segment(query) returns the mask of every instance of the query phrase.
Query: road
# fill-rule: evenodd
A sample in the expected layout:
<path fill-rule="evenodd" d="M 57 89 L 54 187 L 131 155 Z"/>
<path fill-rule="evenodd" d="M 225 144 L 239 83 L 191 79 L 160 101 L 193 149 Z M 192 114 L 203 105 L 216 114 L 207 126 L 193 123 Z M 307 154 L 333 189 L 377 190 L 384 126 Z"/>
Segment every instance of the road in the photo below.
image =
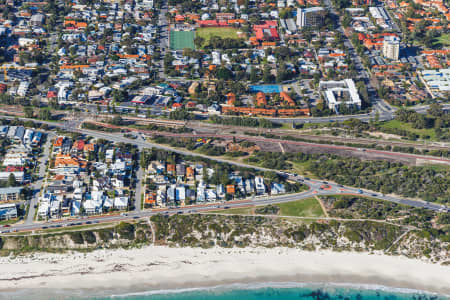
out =
<path fill-rule="evenodd" d="M 135 210 L 137 211 L 141 211 L 142 205 L 142 197 L 141 199 L 142 191 L 143 169 L 140 164 L 140 159 L 138 159 L 137 163 L 137 167 L 138 169 L 136 173 L 136 179 L 135 198 Z M 141 139 L 141 141 L 145 141 L 141 134 L 140 136 L 139 134 L 138 139 Z M 142 147 L 138 147 L 139 149 L 139 156 L 143 149 Z"/>
<path fill-rule="evenodd" d="M 162 1 L 161 7 L 158 12 L 158 24 L 160 32 L 159 41 L 159 46 L 161 54 L 159 65 L 159 73 L 158 71 L 159 78 L 164 79 L 166 78 L 164 67 L 164 59 L 165 55 L 168 50 L 169 46 L 169 26 L 166 14 L 168 12 L 167 5 L 167 1 Z"/>
<path fill-rule="evenodd" d="M 43 223 L 25 224 L 19 224 L 7 229 L 2 229 L 2 233 L 8 233 L 12 231 L 30 231 L 58 227 L 98 223 L 115 222 L 149 217 L 158 214 L 166 214 L 170 215 L 177 214 L 190 214 L 210 211 L 211 210 L 229 209 L 234 208 L 274 204 L 290 202 L 308 198 L 319 195 L 333 195 L 337 194 L 348 195 L 359 195 L 368 196 L 389 201 L 396 203 L 434 210 L 439 210 L 443 208 L 439 205 L 387 196 L 379 193 L 347 187 L 342 187 L 330 182 L 326 182 L 330 189 L 326 190 L 320 189 L 324 182 L 316 180 L 311 180 L 298 176 L 289 176 L 289 179 L 301 182 L 309 186 L 311 190 L 301 193 L 289 194 L 278 196 L 257 196 L 253 198 L 237 201 L 231 201 L 224 203 L 215 203 L 200 205 L 172 208 L 150 210 L 136 211 L 121 215 L 120 214 L 114 215 L 96 216 L 85 219 L 76 219 L 56 221 Z"/>
<path fill-rule="evenodd" d="M 32 186 L 33 194 L 32 198 L 30 202 L 29 208 L 25 224 L 32 224 L 34 221 L 35 211 L 36 211 L 35 207 L 38 203 L 38 200 L 42 186 L 44 182 L 46 173 L 46 164 L 48 160 L 49 156 L 50 147 L 51 139 L 53 134 L 48 133 L 45 144 L 41 147 L 44 147 L 43 155 L 40 160 L 39 167 L 38 180 L 33 183 Z"/>
<path fill-rule="evenodd" d="M 391 106 L 383 101 L 382 100 L 375 102 L 375 109 L 369 113 L 352 115 L 337 115 L 322 117 L 293 117 L 289 118 L 281 117 L 262 117 L 263 118 L 279 124 L 292 124 L 319 123 L 342 122 L 351 119 L 358 119 L 364 122 L 368 122 L 375 119 L 378 116 L 379 121 L 388 121 L 394 119 L 397 108 Z M 82 104 L 80 107 L 88 110 L 91 114 L 91 116 L 95 117 L 97 112 L 97 105 L 89 104 Z M 407 108 L 422 114 L 427 114 L 428 105 L 422 105 L 424 106 L 410 107 Z M 126 109 L 135 109 L 129 106 L 120 106 L 120 105 L 115 108 L 121 110 Z M 443 110 L 450 110 L 450 104 L 442 104 Z M 101 106 L 102 110 L 106 110 L 106 106 Z M 222 115 L 221 117 L 234 117 L 232 116 Z M 207 115 L 201 115 L 207 118 L 210 117 Z M 249 117 L 254 118 L 261 119 L 259 117 Z M 160 107 L 156 110 L 160 111 Z M 163 76 L 161 73 L 159 76 Z"/>

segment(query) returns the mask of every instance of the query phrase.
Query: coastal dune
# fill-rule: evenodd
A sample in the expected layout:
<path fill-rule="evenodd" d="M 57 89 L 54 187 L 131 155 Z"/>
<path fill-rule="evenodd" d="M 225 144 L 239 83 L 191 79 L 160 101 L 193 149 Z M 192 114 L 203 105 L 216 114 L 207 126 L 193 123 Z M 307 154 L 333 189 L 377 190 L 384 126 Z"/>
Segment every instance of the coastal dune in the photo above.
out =
<path fill-rule="evenodd" d="M 399 288 L 414 289 L 450 295 L 450 267 L 402 257 L 363 253 L 322 251 L 311 252 L 287 248 L 214 248 L 210 249 L 192 248 L 174 248 L 159 246 L 149 246 L 137 249 L 99 250 L 88 253 L 75 252 L 64 254 L 39 253 L 26 256 L 0 258 L 0 299 L 10 299 L 29 293 L 34 295 L 34 299 L 45 298 L 54 293 L 67 296 L 80 296 L 86 293 L 90 296 L 103 296 L 153 290 L 176 289 L 195 287 L 207 287 L 235 283 L 278 282 L 330 283 L 373 284 Z"/>

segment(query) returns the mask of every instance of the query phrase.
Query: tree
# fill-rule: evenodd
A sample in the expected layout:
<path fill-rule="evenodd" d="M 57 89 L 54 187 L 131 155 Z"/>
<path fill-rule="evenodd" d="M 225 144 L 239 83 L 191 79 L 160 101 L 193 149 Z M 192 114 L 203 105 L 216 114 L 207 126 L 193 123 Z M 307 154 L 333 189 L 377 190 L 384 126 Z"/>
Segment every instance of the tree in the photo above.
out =
<path fill-rule="evenodd" d="M 217 75 L 218 79 L 227 80 L 228 80 L 232 79 L 233 75 L 232 70 L 231 72 L 228 68 L 222 67 L 218 69 Z"/>
<path fill-rule="evenodd" d="M 204 42 L 204 38 L 200 37 L 201 36 L 196 36 L 194 39 L 194 43 L 197 49 L 200 48 L 202 47 L 200 46 L 202 46 Z"/>
<path fill-rule="evenodd" d="M 428 110 L 427 111 L 428 114 L 434 117 L 440 117 L 442 116 L 444 112 L 443 113 L 442 105 L 437 103 L 434 103 L 430 105 Z"/>
<path fill-rule="evenodd" d="M 32 99 L 31 104 L 32 107 L 40 107 L 40 100 L 36 97 Z"/>
<path fill-rule="evenodd" d="M 40 109 L 39 112 L 39 118 L 43 120 L 51 120 L 52 118 L 52 117 L 51 113 L 49 109 Z"/>
<path fill-rule="evenodd" d="M 269 65 L 265 65 L 264 67 L 263 74 L 263 81 L 266 83 L 271 83 L 273 79 Z"/>
<path fill-rule="evenodd" d="M 33 112 L 33 108 L 31 107 L 25 107 L 24 109 L 25 117 L 28 118 L 33 118 L 34 116 Z"/>
<path fill-rule="evenodd" d="M 252 83 L 254 83 L 258 81 L 257 71 L 255 67 L 252 67 L 250 73 L 250 78 L 249 78 Z"/>
<path fill-rule="evenodd" d="M 15 175 L 12 173 L 11 172 L 8 178 L 8 181 L 7 182 L 8 186 L 12 186 L 13 187 L 17 185 L 17 183 Z"/>

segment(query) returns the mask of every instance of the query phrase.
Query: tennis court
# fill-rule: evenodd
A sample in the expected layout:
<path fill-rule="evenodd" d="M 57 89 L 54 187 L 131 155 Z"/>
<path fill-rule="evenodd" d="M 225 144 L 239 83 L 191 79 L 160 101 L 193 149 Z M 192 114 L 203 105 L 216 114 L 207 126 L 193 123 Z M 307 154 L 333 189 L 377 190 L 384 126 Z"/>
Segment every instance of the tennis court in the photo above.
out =
<path fill-rule="evenodd" d="M 194 42 L 194 31 L 177 31 L 171 30 L 170 33 L 170 48 L 173 50 L 181 50 L 185 48 L 195 49 Z"/>

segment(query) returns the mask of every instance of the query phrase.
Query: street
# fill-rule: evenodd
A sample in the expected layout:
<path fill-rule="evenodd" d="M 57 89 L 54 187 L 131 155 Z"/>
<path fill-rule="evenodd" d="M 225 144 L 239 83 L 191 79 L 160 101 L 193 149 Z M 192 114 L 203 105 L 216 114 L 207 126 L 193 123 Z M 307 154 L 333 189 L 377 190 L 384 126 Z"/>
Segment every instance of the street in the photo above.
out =
<path fill-rule="evenodd" d="M 48 132 L 45 144 L 43 146 L 43 155 L 40 160 L 39 165 L 38 180 L 32 184 L 32 194 L 33 192 L 32 198 L 30 202 L 27 216 L 25 224 L 31 224 L 34 222 L 34 218 L 39 197 L 43 184 L 45 180 L 46 172 L 46 168 L 47 162 L 49 158 L 49 151 L 51 143 L 51 139 L 52 139 L 54 135 Z"/>

